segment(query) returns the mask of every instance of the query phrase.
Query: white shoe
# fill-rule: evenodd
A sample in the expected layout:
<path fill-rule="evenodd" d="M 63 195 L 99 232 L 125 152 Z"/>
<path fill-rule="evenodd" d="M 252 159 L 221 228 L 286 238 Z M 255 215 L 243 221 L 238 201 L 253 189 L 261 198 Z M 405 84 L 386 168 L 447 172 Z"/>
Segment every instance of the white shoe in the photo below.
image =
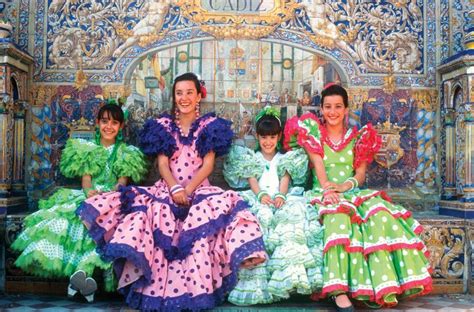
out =
<path fill-rule="evenodd" d="M 87 276 L 85 272 L 81 270 L 77 270 L 70 278 L 70 283 L 68 289 L 68 296 L 73 296 L 79 291 L 85 298 L 89 302 L 94 302 L 94 294 L 97 289 L 97 285 L 96 281 L 92 278 Z"/>

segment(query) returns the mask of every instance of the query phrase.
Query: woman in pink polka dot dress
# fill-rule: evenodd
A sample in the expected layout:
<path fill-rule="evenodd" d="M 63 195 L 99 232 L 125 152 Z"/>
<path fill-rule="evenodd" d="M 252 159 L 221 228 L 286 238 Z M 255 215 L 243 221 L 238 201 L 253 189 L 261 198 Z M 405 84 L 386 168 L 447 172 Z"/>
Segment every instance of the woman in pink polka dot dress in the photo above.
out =
<path fill-rule="evenodd" d="M 119 280 L 119 291 L 124 294 L 129 305 L 140 310 L 170 311 L 210 309 L 222 302 L 227 292 L 235 286 L 239 267 L 251 267 L 265 261 L 265 255 L 262 237 L 256 218 L 247 209 L 247 205 L 235 191 L 225 191 L 210 184 L 207 178 L 212 173 L 215 157 L 225 154 L 230 147 L 233 134 L 230 128 L 230 122 L 210 114 L 199 117 L 199 102 L 201 98 L 201 86 L 195 74 L 187 73 L 176 78 L 173 88 L 173 116 L 167 115 L 146 122 L 140 140 L 145 154 L 157 157 L 158 167 L 162 178 L 150 187 L 124 187 L 118 192 L 112 192 L 87 200 L 78 213 L 89 228 L 90 234 L 97 242 L 101 255 L 114 261 L 115 270 Z"/>

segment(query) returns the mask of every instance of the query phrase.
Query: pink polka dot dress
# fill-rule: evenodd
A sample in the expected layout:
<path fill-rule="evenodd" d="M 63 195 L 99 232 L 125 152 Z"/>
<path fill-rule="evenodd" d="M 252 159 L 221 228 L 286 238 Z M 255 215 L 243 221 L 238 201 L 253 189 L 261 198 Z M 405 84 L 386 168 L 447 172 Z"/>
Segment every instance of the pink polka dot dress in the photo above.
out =
<path fill-rule="evenodd" d="M 194 311 L 213 308 L 224 300 L 225 296 L 236 284 L 239 265 L 246 259 L 254 257 L 266 259 L 262 237 L 256 217 L 247 210 L 247 205 L 236 192 L 223 190 L 211 185 L 206 178 L 192 195 L 190 208 L 174 204 L 165 180 L 161 179 L 152 186 L 144 187 L 131 186 L 122 188 L 119 192 L 111 192 L 87 200 L 78 212 L 88 226 L 91 236 L 97 241 L 101 256 L 114 261 L 114 268 L 119 280 L 119 291 L 125 295 L 127 303 L 134 308 L 142 310 L 165 311 L 179 311 L 185 309 Z M 180 185 L 186 186 L 202 165 L 204 156 L 212 150 L 219 156 L 225 154 L 230 147 L 233 135 L 229 122 L 212 114 L 206 114 L 194 122 L 187 136 L 182 136 L 172 116 L 167 115 L 147 121 L 141 134 L 141 143 L 145 154 L 155 156 L 162 154 L 169 157 L 170 170 Z"/>

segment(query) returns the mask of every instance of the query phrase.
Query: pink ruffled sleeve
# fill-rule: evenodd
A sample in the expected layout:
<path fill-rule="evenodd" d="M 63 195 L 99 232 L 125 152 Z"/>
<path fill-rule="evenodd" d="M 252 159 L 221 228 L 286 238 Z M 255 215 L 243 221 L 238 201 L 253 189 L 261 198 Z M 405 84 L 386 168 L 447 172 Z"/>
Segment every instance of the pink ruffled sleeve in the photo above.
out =
<path fill-rule="evenodd" d="M 284 135 L 284 147 L 287 151 L 297 147 L 301 147 L 310 152 L 320 155 L 324 158 L 324 151 L 322 145 L 322 139 L 319 120 L 313 113 L 306 113 L 299 118 L 296 116 L 288 120 L 285 126 Z"/>
<path fill-rule="evenodd" d="M 359 131 L 359 137 L 355 145 L 355 149 L 354 168 L 358 168 L 363 162 L 371 163 L 373 161 L 375 154 L 379 151 L 382 142 L 381 138 L 370 123 L 365 126 Z"/>

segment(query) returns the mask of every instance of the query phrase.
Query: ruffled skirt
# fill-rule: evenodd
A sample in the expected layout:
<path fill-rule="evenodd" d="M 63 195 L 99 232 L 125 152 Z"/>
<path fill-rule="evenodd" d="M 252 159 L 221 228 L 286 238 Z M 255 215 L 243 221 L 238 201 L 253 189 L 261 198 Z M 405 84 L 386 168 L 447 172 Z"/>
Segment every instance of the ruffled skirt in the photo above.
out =
<path fill-rule="evenodd" d="M 239 266 L 244 260 L 252 257 L 265 258 L 262 235 L 255 216 L 245 208 L 249 207 L 234 191 L 225 191 L 213 186 L 200 187 L 195 191 L 190 207 L 178 207 L 172 202 L 165 182 L 161 179 L 152 187 L 126 187 L 117 192 L 112 192 L 87 200 L 78 212 L 89 228 L 91 234 L 98 244 L 101 254 L 108 259 L 114 260 L 114 268 L 119 280 L 119 291 L 125 295 L 127 304 L 136 309 L 160 311 L 200 310 L 213 308 L 224 300 L 225 296 L 236 284 Z"/>
<path fill-rule="evenodd" d="M 299 196 L 288 196 L 288 201 L 279 209 L 258 203 L 252 191 L 246 191 L 241 194 L 252 206 L 250 210 L 257 216 L 264 235 L 265 246 L 269 257 L 268 262 L 252 269 L 244 269 L 239 272 L 239 282 L 229 296 L 228 300 L 232 303 L 238 305 L 246 305 L 270 303 L 289 298 L 292 293 L 309 295 L 322 288 L 322 228 L 319 223 L 317 214 L 314 207 L 306 204 L 306 199 Z"/>
<path fill-rule="evenodd" d="M 428 294 L 432 288 L 427 248 L 418 235 L 422 230 L 421 225 L 411 217 L 411 213 L 402 207 L 391 203 L 387 195 L 383 192 L 371 190 L 357 191 L 343 194 L 344 197 L 339 204 L 331 205 L 323 205 L 321 194 L 309 194 L 319 211 L 320 217 L 324 227 L 324 285 L 321 293 L 316 293 L 313 297 L 320 297 L 341 292 L 348 292 L 353 298 L 363 301 L 372 306 L 389 306 L 397 304 L 397 296 L 403 297 Z"/>
<path fill-rule="evenodd" d="M 103 261 L 95 251 L 96 245 L 89 235 L 87 230 L 75 213 L 76 208 L 86 199 L 82 190 L 75 190 L 63 188 L 56 191 L 49 199 L 39 201 L 39 210 L 27 216 L 24 220 L 24 229 L 12 244 L 13 249 L 22 252 L 14 263 L 24 271 L 39 276 L 49 278 L 68 277 L 77 270 L 83 270 L 91 277 L 96 267 L 106 270 L 111 268 L 111 263 Z M 110 291 L 114 289 L 112 279 L 107 279 L 105 288 Z"/>

